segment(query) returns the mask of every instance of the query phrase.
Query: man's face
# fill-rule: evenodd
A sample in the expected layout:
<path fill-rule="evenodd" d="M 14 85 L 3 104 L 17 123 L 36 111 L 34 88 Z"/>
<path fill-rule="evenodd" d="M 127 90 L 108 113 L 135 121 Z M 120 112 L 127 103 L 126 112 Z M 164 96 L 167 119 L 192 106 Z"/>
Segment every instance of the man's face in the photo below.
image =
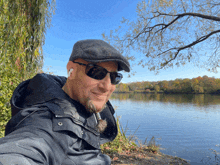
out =
<path fill-rule="evenodd" d="M 115 89 L 115 85 L 111 84 L 110 76 L 109 72 L 106 76 L 106 77 L 101 80 L 98 80 L 88 77 L 85 72 L 86 66 L 81 66 L 83 65 L 76 64 L 77 66 L 77 72 L 73 73 L 75 74 L 74 78 L 71 82 L 71 87 L 73 95 L 73 99 L 78 101 L 83 105 L 88 108 L 88 104 L 92 103 L 95 107 L 97 111 L 95 112 L 100 112 L 103 108 L 106 103 Z M 110 72 L 114 72 L 117 71 L 117 64 L 114 62 L 102 62 L 96 64 L 106 69 Z M 81 59 L 77 59 L 76 62 L 80 62 L 84 64 L 88 64 L 88 62 L 84 60 Z"/>

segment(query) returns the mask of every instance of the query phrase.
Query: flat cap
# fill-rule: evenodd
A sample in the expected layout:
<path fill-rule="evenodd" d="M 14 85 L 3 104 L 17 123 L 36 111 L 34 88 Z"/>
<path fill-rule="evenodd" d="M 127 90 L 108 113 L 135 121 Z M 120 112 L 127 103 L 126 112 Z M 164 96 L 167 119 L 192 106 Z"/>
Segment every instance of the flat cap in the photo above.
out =
<path fill-rule="evenodd" d="M 74 44 L 73 48 L 69 61 L 73 61 L 79 58 L 84 59 L 85 61 L 97 63 L 98 62 L 103 62 L 114 61 L 118 62 L 118 71 L 125 70 L 126 72 L 130 72 L 130 65 L 127 59 L 119 53 L 116 49 L 106 42 L 102 40 L 93 39 L 89 39 L 87 40 L 83 40 L 79 41 Z"/>

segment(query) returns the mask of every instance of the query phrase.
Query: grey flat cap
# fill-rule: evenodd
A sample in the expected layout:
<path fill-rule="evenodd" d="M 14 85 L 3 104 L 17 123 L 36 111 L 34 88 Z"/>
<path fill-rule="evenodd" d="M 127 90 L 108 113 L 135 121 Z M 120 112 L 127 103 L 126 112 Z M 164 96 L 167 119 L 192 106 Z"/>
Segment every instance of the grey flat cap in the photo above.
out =
<path fill-rule="evenodd" d="M 118 71 L 125 70 L 126 72 L 130 72 L 130 65 L 127 59 L 120 54 L 116 49 L 104 41 L 102 40 L 90 39 L 88 40 L 82 40 L 75 43 L 70 57 L 69 60 L 69 61 L 73 61 L 79 58 L 84 59 L 85 61 L 97 63 L 98 62 L 103 62 L 114 61 L 118 62 Z"/>

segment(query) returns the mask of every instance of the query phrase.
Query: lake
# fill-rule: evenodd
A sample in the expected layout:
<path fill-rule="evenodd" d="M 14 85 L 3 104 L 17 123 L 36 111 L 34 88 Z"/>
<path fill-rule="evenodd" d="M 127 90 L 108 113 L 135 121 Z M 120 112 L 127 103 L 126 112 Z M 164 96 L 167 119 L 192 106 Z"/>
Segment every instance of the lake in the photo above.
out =
<path fill-rule="evenodd" d="M 121 94 L 113 93 L 110 101 L 116 110 L 116 116 L 120 116 L 120 122 L 123 128 L 127 128 L 126 135 L 130 135 L 135 134 L 143 143 L 147 137 L 147 142 L 154 136 L 157 144 L 159 144 L 162 149 L 160 150 L 162 153 L 183 158 L 190 161 L 190 164 L 214 164 L 215 160 L 215 156 L 213 149 L 220 153 L 220 121 L 219 123 L 220 115 L 220 95 L 197 94 L 143 94 L 139 93 L 127 94 Z"/>

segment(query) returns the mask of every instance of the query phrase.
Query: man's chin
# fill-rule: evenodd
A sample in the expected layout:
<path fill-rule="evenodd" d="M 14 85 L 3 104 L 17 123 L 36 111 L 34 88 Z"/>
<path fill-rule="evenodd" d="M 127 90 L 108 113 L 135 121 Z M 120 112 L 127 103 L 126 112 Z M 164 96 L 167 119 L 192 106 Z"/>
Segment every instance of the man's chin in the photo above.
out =
<path fill-rule="evenodd" d="M 89 111 L 91 113 L 96 113 L 101 112 L 105 107 L 105 103 L 107 102 L 99 102 L 92 100 L 88 99 L 86 103 L 86 107 L 87 111 Z"/>
<path fill-rule="evenodd" d="M 92 101 L 92 102 L 96 108 L 98 112 L 100 112 L 104 109 L 106 102 L 103 102 L 99 103 L 101 102 Z"/>

